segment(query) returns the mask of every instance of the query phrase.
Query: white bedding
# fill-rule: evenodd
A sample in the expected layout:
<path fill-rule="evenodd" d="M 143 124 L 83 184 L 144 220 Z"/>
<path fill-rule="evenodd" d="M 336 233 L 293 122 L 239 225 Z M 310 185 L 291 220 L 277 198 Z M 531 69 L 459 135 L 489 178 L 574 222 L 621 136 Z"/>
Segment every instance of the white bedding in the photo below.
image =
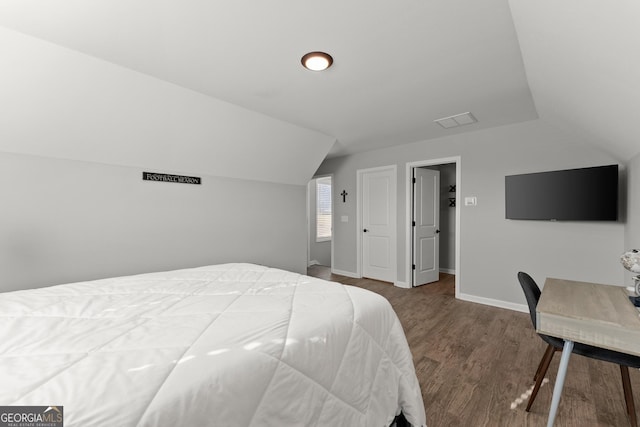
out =
<path fill-rule="evenodd" d="M 388 426 L 401 410 L 412 425 L 425 425 L 425 411 L 411 356 L 402 328 L 388 301 L 375 293 L 289 272 L 248 264 L 228 264 L 94 281 L 0 294 L 0 405 L 64 405 L 65 426 L 279 426 Z"/>

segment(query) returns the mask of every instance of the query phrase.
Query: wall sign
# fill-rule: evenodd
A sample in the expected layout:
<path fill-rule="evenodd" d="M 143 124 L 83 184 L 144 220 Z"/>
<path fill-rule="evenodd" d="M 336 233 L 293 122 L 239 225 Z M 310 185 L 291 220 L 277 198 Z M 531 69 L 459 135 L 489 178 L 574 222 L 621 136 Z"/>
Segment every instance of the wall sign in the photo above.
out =
<path fill-rule="evenodd" d="M 201 185 L 201 177 L 195 177 L 176 175 L 172 175 L 159 173 L 149 172 L 143 172 L 143 180 L 163 182 L 169 182 Z"/>

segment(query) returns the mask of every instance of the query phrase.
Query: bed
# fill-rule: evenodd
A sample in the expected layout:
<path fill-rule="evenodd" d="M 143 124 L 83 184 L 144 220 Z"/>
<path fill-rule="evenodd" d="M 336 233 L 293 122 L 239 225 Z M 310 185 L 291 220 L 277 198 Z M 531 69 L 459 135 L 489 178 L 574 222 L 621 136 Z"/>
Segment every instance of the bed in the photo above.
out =
<path fill-rule="evenodd" d="M 425 408 L 404 332 L 387 299 L 366 290 L 259 265 L 236 263 L 91 281 L 0 294 L 0 405 L 63 405 L 65 426 L 159 426 L 390 426 L 401 413 L 412 426 L 425 426 Z"/>

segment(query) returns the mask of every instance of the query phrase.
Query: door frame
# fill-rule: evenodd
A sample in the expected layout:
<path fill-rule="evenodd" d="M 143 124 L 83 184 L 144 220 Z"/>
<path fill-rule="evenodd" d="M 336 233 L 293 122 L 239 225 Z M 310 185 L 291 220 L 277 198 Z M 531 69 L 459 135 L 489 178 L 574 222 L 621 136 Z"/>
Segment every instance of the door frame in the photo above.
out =
<path fill-rule="evenodd" d="M 362 278 L 362 258 L 363 254 L 362 247 L 362 241 L 363 237 L 362 230 L 362 182 L 364 173 L 377 172 L 387 170 L 393 171 L 394 180 L 392 184 L 395 185 L 391 202 L 391 206 L 397 206 L 397 164 L 364 169 L 359 169 L 356 171 L 357 175 L 357 191 L 356 214 L 356 230 L 357 234 L 356 243 L 356 253 L 357 257 L 356 270 L 356 274 L 358 278 Z M 393 282 L 395 286 L 397 282 L 397 275 L 398 269 L 397 264 L 397 208 L 393 213 L 391 220 L 392 226 L 392 233 L 391 240 L 394 244 L 396 248 L 391 254 L 392 276 L 395 278 Z"/>
<path fill-rule="evenodd" d="M 405 272 L 406 282 L 409 288 L 413 287 L 413 276 L 412 267 L 413 259 L 412 238 L 413 230 L 412 223 L 413 211 L 412 207 L 413 201 L 413 169 L 417 167 L 433 166 L 454 163 L 456 166 L 456 208 L 455 216 L 456 220 L 455 231 L 455 297 L 459 298 L 461 277 L 460 250 L 460 230 L 461 226 L 460 215 L 461 173 L 461 156 L 454 156 L 445 158 L 433 159 L 410 162 L 406 162 L 406 177 L 405 181 L 406 193 L 405 221 L 406 227 L 405 249 L 406 259 Z"/>

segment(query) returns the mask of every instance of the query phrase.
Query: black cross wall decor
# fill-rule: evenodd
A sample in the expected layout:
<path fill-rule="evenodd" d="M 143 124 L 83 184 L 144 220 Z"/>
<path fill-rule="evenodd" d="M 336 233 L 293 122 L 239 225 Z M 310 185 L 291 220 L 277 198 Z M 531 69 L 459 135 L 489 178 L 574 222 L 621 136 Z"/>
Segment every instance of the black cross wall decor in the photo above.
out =
<path fill-rule="evenodd" d="M 341 195 L 343 199 L 343 203 L 347 202 L 346 201 L 346 196 L 349 194 L 345 191 L 347 190 L 343 190 L 341 194 L 339 195 Z"/>

